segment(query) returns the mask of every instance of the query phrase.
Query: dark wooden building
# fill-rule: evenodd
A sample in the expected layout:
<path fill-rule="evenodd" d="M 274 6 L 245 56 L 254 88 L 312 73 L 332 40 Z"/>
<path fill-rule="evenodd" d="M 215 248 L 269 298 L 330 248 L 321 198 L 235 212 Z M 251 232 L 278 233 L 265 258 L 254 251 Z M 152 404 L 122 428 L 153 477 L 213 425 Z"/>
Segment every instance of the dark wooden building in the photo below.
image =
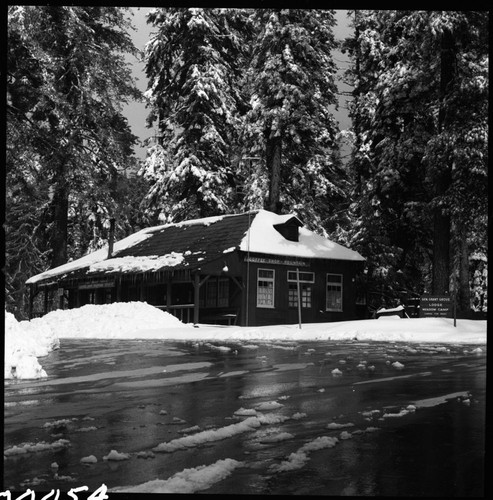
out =
<path fill-rule="evenodd" d="M 244 326 L 337 321 L 355 319 L 362 316 L 357 306 L 363 302 L 356 278 L 363 271 L 364 258 L 358 253 L 335 243 L 307 229 L 294 214 L 278 215 L 261 209 L 248 213 L 213 217 L 148 228 L 86 256 L 33 277 L 27 281 L 31 292 L 31 316 L 42 315 L 52 307 L 72 308 L 91 303 L 100 304 L 116 302 L 143 301 L 170 312 L 185 322 L 204 323 L 232 323 Z"/>

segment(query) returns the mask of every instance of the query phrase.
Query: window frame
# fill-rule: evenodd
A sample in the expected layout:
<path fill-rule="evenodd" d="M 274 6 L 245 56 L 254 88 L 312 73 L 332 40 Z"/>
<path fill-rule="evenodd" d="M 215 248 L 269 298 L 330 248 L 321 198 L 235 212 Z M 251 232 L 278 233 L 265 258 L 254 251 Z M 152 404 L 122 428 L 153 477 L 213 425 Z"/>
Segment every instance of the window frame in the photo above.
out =
<path fill-rule="evenodd" d="M 312 276 L 311 280 L 299 278 L 300 283 L 314 283 L 315 281 L 315 273 L 310 271 L 309 272 L 305 271 L 299 271 L 299 275 L 308 275 L 308 274 Z M 288 270 L 287 273 L 287 281 L 290 282 L 297 282 L 297 278 L 296 277 L 297 271 L 295 270 Z M 290 278 L 290 273 L 294 273 L 294 278 Z"/>
<path fill-rule="evenodd" d="M 257 271 L 256 294 L 256 304 L 257 308 L 261 308 L 274 309 L 275 307 L 275 269 L 262 268 L 258 268 Z M 272 290 L 271 294 L 272 298 L 272 304 L 261 303 L 260 284 L 259 286 L 260 281 L 271 282 L 272 284 Z M 272 273 L 272 278 L 268 277 L 260 277 L 260 271 L 267 271 Z M 267 288 L 266 286 L 262 288 Z"/>
<path fill-rule="evenodd" d="M 230 307 L 230 281 L 228 277 L 220 276 L 210 276 L 201 288 L 199 303 L 199 307 L 206 309 L 226 308 Z"/>
<path fill-rule="evenodd" d="M 325 310 L 328 312 L 343 312 L 343 274 L 335 273 L 326 273 L 326 284 L 325 288 L 326 288 Z M 328 290 L 329 285 L 334 286 L 340 286 L 340 308 L 328 308 L 329 288 Z M 334 281 L 329 281 L 329 276 L 340 276 L 340 282 Z"/>
<path fill-rule="evenodd" d="M 299 276 L 304 275 L 310 275 L 311 279 L 305 279 L 301 278 L 299 279 L 301 295 L 301 305 L 302 309 L 311 309 L 313 306 L 313 286 L 315 282 L 315 273 L 310 271 L 305 271 L 301 272 L 299 271 Z M 297 284 L 297 276 L 296 278 L 297 271 L 289 270 L 287 272 L 288 294 L 288 308 L 294 308 L 298 307 L 297 288 L 293 290 L 289 285 Z M 295 304 L 292 303 L 291 296 L 291 291 L 294 291 L 294 296 Z"/>
<path fill-rule="evenodd" d="M 226 307 L 230 307 L 230 282 L 229 278 L 225 277 L 218 277 L 217 284 L 217 308 Z"/>
<path fill-rule="evenodd" d="M 214 277 L 215 278 L 210 278 L 206 281 L 205 286 L 205 298 L 204 296 L 205 301 L 204 308 L 216 308 L 218 300 L 218 280 Z"/>

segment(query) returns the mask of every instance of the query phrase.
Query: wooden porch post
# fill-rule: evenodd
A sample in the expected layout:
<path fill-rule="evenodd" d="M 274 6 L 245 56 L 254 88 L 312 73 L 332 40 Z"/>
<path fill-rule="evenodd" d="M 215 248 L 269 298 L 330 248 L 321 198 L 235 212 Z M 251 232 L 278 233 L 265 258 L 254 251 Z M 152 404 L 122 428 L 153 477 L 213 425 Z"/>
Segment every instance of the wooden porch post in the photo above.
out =
<path fill-rule="evenodd" d="M 206 275 L 202 281 L 200 281 L 200 275 L 198 272 L 194 274 L 194 280 L 193 284 L 194 288 L 194 326 L 197 326 L 199 318 L 199 308 L 200 292 L 200 288 L 210 277 L 210 275 Z"/>
<path fill-rule="evenodd" d="M 140 301 L 142 301 L 142 303 L 145 299 L 145 288 L 144 275 L 142 275 L 142 278 L 140 290 Z"/>
<path fill-rule="evenodd" d="M 116 284 L 116 302 L 121 302 L 121 276 L 117 276 L 115 286 Z"/>
<path fill-rule="evenodd" d="M 199 321 L 199 309 L 200 287 L 200 277 L 199 273 L 195 273 L 194 276 L 194 326 L 198 326 L 197 325 Z"/>
<path fill-rule="evenodd" d="M 166 305 L 169 307 L 172 303 L 172 285 L 171 281 L 169 281 L 167 282 L 166 293 Z"/>
<path fill-rule="evenodd" d="M 34 285 L 28 285 L 29 287 L 29 296 L 28 313 L 28 317 L 30 321 L 32 318 L 33 309 L 34 293 Z"/>
<path fill-rule="evenodd" d="M 44 289 L 44 314 L 46 315 L 48 311 L 48 286 L 45 286 Z"/>
<path fill-rule="evenodd" d="M 64 302 L 65 298 L 64 297 L 64 293 L 62 293 L 62 294 L 58 296 L 58 308 L 63 310 L 64 308 Z M 59 289 L 57 289 L 57 294 L 59 294 Z"/>
<path fill-rule="evenodd" d="M 300 269 L 296 268 L 296 272 L 297 290 L 297 301 L 298 313 L 299 329 L 301 329 L 302 328 L 301 323 L 301 300 L 300 287 L 299 274 L 299 270 Z"/>

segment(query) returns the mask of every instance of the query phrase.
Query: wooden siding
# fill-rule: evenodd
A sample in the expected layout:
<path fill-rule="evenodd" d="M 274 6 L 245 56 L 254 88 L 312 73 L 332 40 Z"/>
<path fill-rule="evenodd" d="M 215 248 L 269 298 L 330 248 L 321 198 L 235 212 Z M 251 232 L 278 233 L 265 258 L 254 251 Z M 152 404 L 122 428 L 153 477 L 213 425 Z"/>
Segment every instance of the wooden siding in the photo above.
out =
<path fill-rule="evenodd" d="M 282 261 L 282 257 L 263 255 L 251 256 L 251 262 L 244 262 L 244 280 L 248 285 L 249 290 L 248 297 L 244 298 L 244 313 L 241 318 L 241 325 L 256 326 L 278 324 L 293 324 L 298 323 L 298 307 L 289 307 L 288 290 L 288 271 L 310 272 L 314 272 L 314 282 L 312 286 L 312 302 L 310 308 L 301 308 L 301 323 L 326 322 L 339 321 L 355 319 L 359 316 L 356 306 L 356 291 L 353 279 L 364 265 L 360 262 L 314 259 L 300 259 L 286 258 L 284 264 L 275 261 Z M 258 269 L 271 269 L 275 271 L 274 294 L 274 308 L 257 307 L 257 275 Z M 326 292 L 327 274 L 339 274 L 343 276 L 343 285 L 342 292 L 343 304 L 341 312 L 326 311 Z M 294 259 L 303 265 L 293 265 Z M 245 312 L 248 308 L 248 318 Z"/>
<path fill-rule="evenodd" d="M 218 253 L 215 260 L 204 261 L 201 266 L 192 270 L 183 269 L 112 276 L 80 276 L 79 280 L 73 276 L 63 284 L 63 279 L 57 284 L 69 291 L 67 307 L 79 307 L 89 302 L 101 303 L 133 301 L 144 301 L 161 308 L 167 305 L 177 308 L 186 307 L 193 312 L 193 305 L 196 298 L 194 286 L 196 272 L 201 284 L 199 294 L 199 322 L 218 322 L 233 315 L 235 324 L 246 326 L 255 326 L 298 323 L 298 307 L 289 306 L 289 292 L 288 271 L 314 274 L 314 281 L 311 285 L 311 306 L 301 310 L 301 323 L 342 321 L 361 317 L 361 307 L 356 307 L 356 285 L 353 278 L 363 267 L 363 262 L 303 258 L 249 253 L 236 251 Z M 258 307 L 257 302 L 258 269 L 274 270 L 274 307 Z M 342 291 L 342 311 L 326 311 L 327 274 L 339 274 L 343 276 Z M 208 304 L 204 294 L 208 289 L 207 280 L 211 279 L 218 283 L 224 278 L 228 279 L 228 303 Z"/>

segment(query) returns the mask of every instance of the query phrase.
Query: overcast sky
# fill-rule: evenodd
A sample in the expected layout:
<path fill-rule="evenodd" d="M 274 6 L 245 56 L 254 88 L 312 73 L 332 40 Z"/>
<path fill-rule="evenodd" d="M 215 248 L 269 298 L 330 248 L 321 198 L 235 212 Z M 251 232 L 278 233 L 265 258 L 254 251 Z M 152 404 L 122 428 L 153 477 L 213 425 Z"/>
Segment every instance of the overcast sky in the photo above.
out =
<path fill-rule="evenodd" d="M 146 118 L 149 110 L 145 108 L 145 103 L 135 103 L 124 106 L 124 113 L 127 117 L 133 133 L 142 141 L 149 137 L 154 135 L 155 131 L 146 127 Z M 136 28 L 136 31 L 131 33 L 135 44 L 137 48 L 143 50 L 145 45 L 149 39 L 152 27 L 146 24 L 146 14 L 152 9 L 144 7 L 137 7 L 132 9 L 134 13 L 132 20 L 133 24 Z M 349 32 L 348 22 L 346 14 L 347 10 L 336 10 L 336 19 L 338 24 L 335 28 L 334 33 L 337 40 L 340 40 L 348 36 Z M 137 80 L 137 85 L 141 91 L 145 91 L 147 87 L 147 79 L 144 72 L 144 65 L 132 57 L 130 61 L 132 65 L 134 76 Z M 346 97 L 340 97 L 339 102 L 339 111 L 334 110 L 334 116 L 340 122 L 340 127 L 344 129 L 349 127 L 350 122 L 347 115 L 346 104 Z M 347 64 L 347 57 L 338 51 L 334 53 L 335 63 L 342 66 Z M 135 151 L 138 158 L 145 159 L 146 148 L 136 146 Z M 340 80 L 337 84 L 340 91 L 348 90 L 348 87 L 344 85 Z"/>

